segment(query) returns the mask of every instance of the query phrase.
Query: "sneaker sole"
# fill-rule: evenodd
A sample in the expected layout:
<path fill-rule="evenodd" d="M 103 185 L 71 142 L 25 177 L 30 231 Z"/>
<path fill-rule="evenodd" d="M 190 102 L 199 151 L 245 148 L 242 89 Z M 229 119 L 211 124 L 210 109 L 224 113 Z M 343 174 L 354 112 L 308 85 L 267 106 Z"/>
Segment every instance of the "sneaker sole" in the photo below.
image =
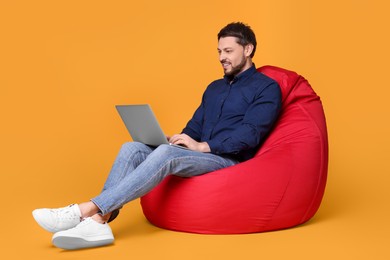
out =
<path fill-rule="evenodd" d="M 93 241 L 89 241 L 85 239 L 81 238 L 71 237 L 65 237 L 58 236 L 60 237 L 54 237 L 52 241 L 53 243 L 56 247 L 68 250 L 73 250 L 85 248 L 89 248 L 96 247 L 105 246 L 113 243 L 115 239 L 111 237 L 107 237 L 99 240 Z"/>

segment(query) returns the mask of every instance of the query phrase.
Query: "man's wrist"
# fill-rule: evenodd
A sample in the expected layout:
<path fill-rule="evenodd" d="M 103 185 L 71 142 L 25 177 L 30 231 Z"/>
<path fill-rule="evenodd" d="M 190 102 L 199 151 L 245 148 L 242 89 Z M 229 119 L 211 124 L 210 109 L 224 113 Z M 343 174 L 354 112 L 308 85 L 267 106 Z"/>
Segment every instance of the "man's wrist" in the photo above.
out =
<path fill-rule="evenodd" d="M 199 148 L 200 152 L 208 153 L 212 151 L 211 150 L 207 142 L 201 142 Z"/>

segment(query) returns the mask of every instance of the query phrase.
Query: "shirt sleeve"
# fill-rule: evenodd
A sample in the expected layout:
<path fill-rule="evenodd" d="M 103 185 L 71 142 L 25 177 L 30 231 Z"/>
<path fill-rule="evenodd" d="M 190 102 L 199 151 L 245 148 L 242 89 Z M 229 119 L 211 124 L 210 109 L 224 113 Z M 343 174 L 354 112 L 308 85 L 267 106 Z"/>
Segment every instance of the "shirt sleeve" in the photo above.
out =
<path fill-rule="evenodd" d="M 281 108 L 281 94 L 280 89 L 277 83 L 273 82 L 256 95 L 254 102 L 249 107 L 240 126 L 228 134 L 230 136 L 219 136 L 207 141 L 213 154 L 237 154 L 243 151 L 256 148 L 265 138 L 267 136 L 278 116 Z"/>
<path fill-rule="evenodd" d="M 182 133 L 186 134 L 196 141 L 200 142 L 202 134 L 203 123 L 204 113 L 204 94 L 200 105 L 195 112 L 193 116 L 182 131 Z"/>

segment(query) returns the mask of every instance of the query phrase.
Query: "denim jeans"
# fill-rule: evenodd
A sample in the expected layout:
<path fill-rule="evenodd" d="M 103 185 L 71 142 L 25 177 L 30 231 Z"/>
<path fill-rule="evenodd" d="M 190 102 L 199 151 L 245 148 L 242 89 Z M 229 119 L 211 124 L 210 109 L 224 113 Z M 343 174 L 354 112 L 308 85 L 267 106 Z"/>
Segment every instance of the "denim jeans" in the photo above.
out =
<path fill-rule="evenodd" d="M 209 153 L 204 153 L 188 150 L 173 146 L 167 145 L 161 145 L 156 148 L 152 148 L 144 144 L 135 142 L 130 142 L 123 145 L 113 165 L 109 175 L 100 194 L 91 200 L 100 210 L 100 214 L 104 215 L 122 207 L 125 204 L 148 193 L 166 177 L 170 175 L 175 175 L 183 177 L 191 177 L 234 165 L 238 163 L 238 161 Z"/>

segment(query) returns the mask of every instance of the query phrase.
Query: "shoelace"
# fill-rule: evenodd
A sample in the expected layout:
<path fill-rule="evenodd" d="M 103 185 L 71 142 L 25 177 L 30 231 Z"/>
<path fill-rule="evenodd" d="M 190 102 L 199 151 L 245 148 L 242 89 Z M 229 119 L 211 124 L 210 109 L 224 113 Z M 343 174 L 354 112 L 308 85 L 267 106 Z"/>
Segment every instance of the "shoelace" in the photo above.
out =
<path fill-rule="evenodd" d="M 80 217 L 75 214 L 74 213 L 72 207 L 75 205 L 73 204 L 70 205 L 66 207 L 56 209 L 52 209 L 51 211 L 54 215 L 55 213 L 56 218 L 62 220 L 70 220 L 77 219 Z"/>

